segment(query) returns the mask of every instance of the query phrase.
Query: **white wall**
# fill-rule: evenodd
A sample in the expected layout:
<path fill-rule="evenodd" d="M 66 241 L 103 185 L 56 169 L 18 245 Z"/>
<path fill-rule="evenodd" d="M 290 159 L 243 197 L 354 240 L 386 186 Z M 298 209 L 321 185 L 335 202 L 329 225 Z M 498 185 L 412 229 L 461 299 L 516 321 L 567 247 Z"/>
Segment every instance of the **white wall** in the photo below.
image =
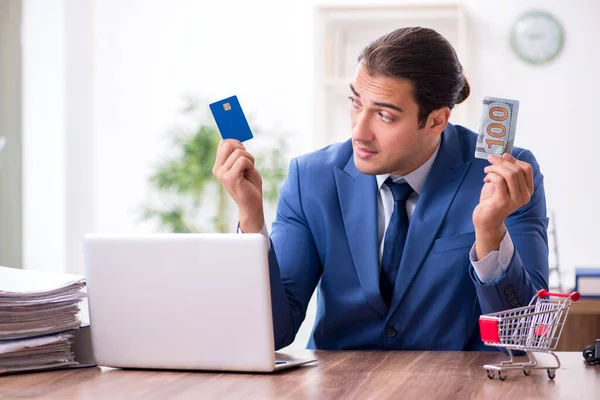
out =
<path fill-rule="evenodd" d="M 597 48 L 596 39 L 600 34 L 597 18 L 600 13 L 600 3 L 592 0 L 577 2 L 577 7 L 566 1 L 530 1 L 503 1 L 503 7 L 494 7 L 488 2 L 470 1 L 468 7 L 478 18 L 472 20 L 473 39 L 471 80 L 478 94 L 514 98 L 521 100 L 516 145 L 531 149 L 536 156 L 545 177 L 545 185 L 548 207 L 556 211 L 561 267 L 567 270 L 566 283 L 572 284 L 571 271 L 574 266 L 597 265 L 600 261 L 594 249 L 598 236 L 596 227 L 600 222 L 600 212 L 595 206 L 600 198 L 600 190 L 589 178 L 599 171 L 592 149 L 596 134 L 593 113 L 600 104 L 597 94 L 600 90 L 600 81 L 597 77 L 600 55 L 593 48 Z M 542 8 L 554 13 L 565 27 L 565 46 L 561 55 L 550 66 L 532 67 L 519 61 L 510 51 L 506 41 L 508 28 L 520 12 L 533 8 Z"/>
<path fill-rule="evenodd" d="M 93 58 L 92 0 L 58 0 L 50 2 L 42 0 L 24 0 L 22 24 L 23 66 L 23 268 L 55 271 L 80 272 L 82 263 L 81 236 L 93 228 L 94 213 L 93 156 L 92 151 L 94 136 L 92 109 L 93 95 Z"/>
<path fill-rule="evenodd" d="M 311 125 L 310 79 L 311 59 L 307 56 L 311 31 L 303 27 L 303 19 L 295 19 L 296 12 L 283 2 L 232 2 L 213 3 L 208 7 L 201 1 L 128 1 L 111 0 L 95 2 L 96 48 L 95 92 L 97 124 L 96 169 L 98 186 L 96 230 L 148 230 L 151 225 L 140 223 L 132 218 L 147 194 L 146 178 L 150 172 L 149 168 L 164 156 L 167 133 L 179 119 L 178 110 L 183 106 L 183 95 L 194 95 L 207 102 L 237 94 L 244 109 L 255 125 L 264 130 L 280 129 L 296 133 L 290 142 L 296 154 L 309 150 L 311 144 L 301 140 L 309 136 Z"/>
<path fill-rule="evenodd" d="M 142 0 L 92 0 L 94 33 L 93 142 L 92 167 L 94 200 L 92 229 L 97 230 L 126 231 L 152 229 L 152 224 L 139 223 L 134 212 L 147 196 L 146 179 L 152 165 L 164 154 L 165 135 L 177 120 L 183 96 L 189 93 L 211 101 L 235 94 L 239 95 L 244 108 L 263 129 L 280 129 L 291 134 L 293 156 L 311 150 L 313 89 L 314 7 L 322 1 L 285 2 L 276 0 L 215 2 Z M 502 2 L 463 0 L 469 18 L 469 77 L 475 99 L 487 95 L 515 98 L 521 100 L 516 145 L 532 149 L 546 177 L 546 191 L 549 206 L 557 211 L 562 268 L 570 272 L 575 265 L 596 265 L 600 261 L 593 250 L 600 221 L 600 209 L 594 206 L 600 199 L 600 190 L 586 178 L 596 174 L 593 115 L 599 104 L 600 81 L 595 77 L 600 60 L 596 49 L 600 28 L 596 20 L 600 12 L 600 3 L 593 0 L 578 0 L 577 7 L 563 0 L 507 0 Z M 37 132 L 39 146 L 27 153 L 30 168 L 48 170 L 52 179 L 40 179 L 31 171 L 27 182 L 29 208 L 28 226 L 42 227 L 37 235 L 30 228 L 27 240 L 40 246 L 29 245 L 25 260 L 42 259 L 58 269 L 66 257 L 59 251 L 50 251 L 54 239 L 50 234 L 64 230 L 65 213 L 53 212 L 64 199 L 65 192 L 57 193 L 52 188 L 64 178 L 64 150 L 54 145 L 64 133 L 49 101 L 44 102 L 29 95 L 26 100 L 28 132 Z M 511 53 L 508 41 L 509 29 L 520 13 L 533 8 L 545 9 L 556 15 L 565 27 L 566 41 L 563 53 L 550 65 L 535 68 L 524 64 Z M 61 98 L 61 80 L 47 82 L 30 70 L 33 60 L 45 63 L 46 77 L 64 66 L 55 56 L 65 50 L 58 44 L 55 49 L 46 48 L 43 36 L 61 34 L 53 31 L 42 35 L 34 23 L 25 24 L 26 35 L 37 35 L 24 52 L 31 61 L 25 67 L 26 80 L 35 81 L 46 96 Z M 62 19 L 59 6 L 38 1 L 36 10 L 29 11 L 39 24 L 52 18 Z M 325 4 L 370 4 L 366 1 L 330 1 Z M 450 0 L 412 1 L 414 4 L 444 4 Z M 476 115 L 469 128 L 477 130 L 478 120 Z M 305 343 L 307 329 L 298 342 Z"/>
<path fill-rule="evenodd" d="M 66 114 L 64 109 L 65 93 L 65 18 L 63 1 L 48 2 L 36 0 L 24 0 L 23 5 L 23 27 L 22 31 L 23 57 L 23 267 L 33 269 L 42 269 L 58 271 L 64 270 L 66 261 L 65 234 L 66 215 L 65 180 L 65 120 Z"/>

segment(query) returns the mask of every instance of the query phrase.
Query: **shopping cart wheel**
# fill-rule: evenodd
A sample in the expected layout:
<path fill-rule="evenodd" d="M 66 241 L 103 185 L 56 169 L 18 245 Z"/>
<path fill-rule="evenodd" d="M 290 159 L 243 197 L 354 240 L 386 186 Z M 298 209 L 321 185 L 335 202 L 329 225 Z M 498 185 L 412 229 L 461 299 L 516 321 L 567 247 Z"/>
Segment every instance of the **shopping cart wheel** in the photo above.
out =
<path fill-rule="evenodd" d="M 553 380 L 555 378 L 556 374 L 554 369 L 548 369 L 547 372 L 549 378 Z"/>
<path fill-rule="evenodd" d="M 495 375 L 495 371 L 489 370 L 491 369 L 488 369 L 486 370 L 488 378 L 490 379 L 494 379 Z"/>
<path fill-rule="evenodd" d="M 504 374 L 503 371 L 499 371 L 498 374 L 499 375 L 499 379 L 503 381 L 506 380 L 507 376 L 505 372 Z"/>
<path fill-rule="evenodd" d="M 524 369 L 523 372 L 525 376 L 529 376 L 531 372 L 532 371 L 528 369 Z"/>

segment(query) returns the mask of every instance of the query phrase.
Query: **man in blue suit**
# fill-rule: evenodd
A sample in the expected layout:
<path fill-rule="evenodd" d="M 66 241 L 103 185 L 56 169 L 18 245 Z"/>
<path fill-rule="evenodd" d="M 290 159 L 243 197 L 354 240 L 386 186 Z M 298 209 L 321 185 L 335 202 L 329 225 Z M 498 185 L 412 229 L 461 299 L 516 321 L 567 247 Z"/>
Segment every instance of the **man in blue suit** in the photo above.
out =
<path fill-rule="evenodd" d="M 480 350 L 485 348 L 479 337 L 478 320 L 479 315 L 526 305 L 539 289 L 547 287 L 548 269 L 547 224 L 542 172 L 531 152 L 515 147 L 513 155 L 491 156 L 487 161 L 474 158 L 477 134 L 448 122 L 453 107 L 467 98 L 471 90 L 452 46 L 435 31 L 421 28 L 403 28 L 377 39 L 363 50 L 349 92 L 352 138 L 346 142 L 335 144 L 291 161 L 288 177 L 282 186 L 276 216 L 270 237 L 269 263 L 276 350 L 291 343 L 304 319 L 309 299 L 318 286 L 317 316 L 308 347 L 319 349 L 379 349 Z M 213 172 L 239 206 L 239 229 L 245 233 L 267 233 L 265 228 L 260 175 L 251 156 L 240 142 L 229 140 L 220 143 Z"/>

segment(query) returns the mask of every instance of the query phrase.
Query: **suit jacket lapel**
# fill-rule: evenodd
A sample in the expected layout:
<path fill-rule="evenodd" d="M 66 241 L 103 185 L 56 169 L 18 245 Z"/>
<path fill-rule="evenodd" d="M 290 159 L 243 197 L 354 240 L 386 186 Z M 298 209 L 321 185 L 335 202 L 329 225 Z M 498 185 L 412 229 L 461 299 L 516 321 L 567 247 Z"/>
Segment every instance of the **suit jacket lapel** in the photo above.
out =
<path fill-rule="evenodd" d="M 395 288 L 388 316 L 392 314 L 401 302 L 422 264 L 431 247 L 439 229 L 472 161 L 464 162 L 462 155 L 462 149 L 456 132 L 450 123 L 443 133 L 441 146 L 437 157 L 427 178 L 410 223 L 406 242 L 398 274 L 396 279 Z"/>
<path fill-rule="evenodd" d="M 384 317 L 387 312 L 387 307 L 381 297 L 379 287 L 379 265 L 377 224 L 378 220 L 377 203 L 377 185 L 375 176 L 371 176 L 360 173 L 355 167 L 352 155 L 344 169 L 335 168 L 335 181 L 347 238 L 355 268 L 361 285 L 371 306 Z"/>

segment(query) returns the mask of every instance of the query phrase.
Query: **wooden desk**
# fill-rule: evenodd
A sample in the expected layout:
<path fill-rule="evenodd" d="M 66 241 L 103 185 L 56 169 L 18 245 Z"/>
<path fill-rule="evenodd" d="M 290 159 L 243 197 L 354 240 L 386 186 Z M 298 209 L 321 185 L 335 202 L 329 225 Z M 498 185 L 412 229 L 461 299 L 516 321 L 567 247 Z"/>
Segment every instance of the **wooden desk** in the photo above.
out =
<path fill-rule="evenodd" d="M 582 351 L 585 347 L 594 343 L 596 339 L 600 338 L 600 299 L 582 299 L 572 304 L 561 337 L 557 346 L 557 351 Z"/>
<path fill-rule="evenodd" d="M 89 399 L 119 399 L 132 398 L 155 399 L 220 398 L 281 399 L 286 398 L 317 399 L 321 398 L 360 399 L 372 398 L 431 399 L 582 399 L 598 398 L 600 391 L 600 367 L 587 366 L 580 353 L 558 353 L 563 366 L 558 370 L 554 381 L 549 381 L 545 370 L 534 370 L 528 378 L 521 373 L 511 372 L 506 381 L 488 379 L 482 366 L 487 363 L 505 359 L 504 354 L 497 352 L 402 352 L 316 351 L 315 355 L 320 361 L 313 365 L 272 374 L 212 373 L 126 370 L 99 368 L 48 372 L 0 377 L 0 398 Z"/>

